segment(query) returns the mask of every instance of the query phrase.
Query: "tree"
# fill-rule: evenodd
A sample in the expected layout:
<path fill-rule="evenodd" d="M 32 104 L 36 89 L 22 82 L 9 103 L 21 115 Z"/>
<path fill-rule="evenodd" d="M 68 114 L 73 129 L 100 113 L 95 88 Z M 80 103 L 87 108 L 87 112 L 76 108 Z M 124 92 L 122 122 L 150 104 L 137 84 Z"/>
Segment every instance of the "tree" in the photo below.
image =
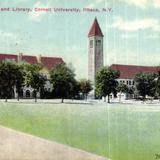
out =
<path fill-rule="evenodd" d="M 34 90 L 35 103 L 36 101 L 37 103 L 37 94 L 38 90 L 40 93 L 40 91 L 44 86 L 46 82 L 46 76 L 45 76 L 40 73 L 41 67 L 42 66 L 30 64 L 26 64 L 25 67 L 25 85 L 27 86 L 31 86 Z"/>
<path fill-rule="evenodd" d="M 17 100 L 19 101 L 20 96 L 22 89 L 22 88 L 24 85 L 24 77 L 25 73 L 24 75 L 24 69 L 22 65 L 17 65 L 16 74 L 16 79 L 15 84 L 17 95 Z"/>
<path fill-rule="evenodd" d="M 159 99 L 160 101 L 160 66 L 158 66 L 157 69 L 157 76 L 155 80 L 156 80 L 156 95 Z"/>
<path fill-rule="evenodd" d="M 99 96 L 104 96 L 104 97 L 108 96 L 108 103 L 110 103 L 110 101 L 109 97 L 111 93 L 115 93 L 115 91 L 118 85 L 118 83 L 116 79 L 118 78 L 120 74 L 119 75 L 119 71 L 113 70 L 111 68 L 107 67 L 104 67 L 97 73 L 96 78 L 96 92 L 97 92 Z M 104 101 L 106 101 L 105 98 Z"/>
<path fill-rule="evenodd" d="M 117 89 L 117 90 L 119 93 L 119 101 L 121 101 L 122 92 L 123 93 L 128 93 L 129 89 L 127 85 L 123 83 L 119 83 Z"/>
<path fill-rule="evenodd" d="M 59 64 L 61 65 L 57 65 L 55 69 L 53 69 L 50 73 L 51 82 L 53 87 L 53 91 L 56 95 L 57 97 L 62 99 L 61 101 L 63 104 L 64 98 L 70 97 L 74 90 L 75 78 L 75 76 L 72 70 L 65 65 L 67 64 Z"/>
<path fill-rule="evenodd" d="M 6 102 L 7 102 L 7 99 L 12 96 L 12 95 L 14 91 L 14 86 L 16 85 L 16 81 L 17 67 L 16 63 L 13 61 L 1 61 L 0 64 L 0 86 L 1 96 L 4 97 Z"/>
<path fill-rule="evenodd" d="M 91 82 L 90 81 L 85 79 L 81 79 L 79 82 L 80 90 L 81 94 L 82 92 L 83 98 L 84 99 L 88 100 L 87 99 L 88 94 L 92 89 Z"/>
<path fill-rule="evenodd" d="M 156 74 L 152 73 L 141 73 L 137 75 L 136 75 L 135 79 L 136 85 L 137 90 L 140 96 L 142 96 L 143 100 L 145 101 L 147 95 L 153 97 L 155 96 L 156 84 L 155 77 L 156 79 Z"/>

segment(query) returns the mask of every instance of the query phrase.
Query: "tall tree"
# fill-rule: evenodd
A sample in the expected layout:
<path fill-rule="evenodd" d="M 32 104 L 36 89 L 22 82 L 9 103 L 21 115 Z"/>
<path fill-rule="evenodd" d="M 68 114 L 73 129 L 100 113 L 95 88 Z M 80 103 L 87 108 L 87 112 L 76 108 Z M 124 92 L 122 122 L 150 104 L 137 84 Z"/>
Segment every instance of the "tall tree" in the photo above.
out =
<path fill-rule="evenodd" d="M 85 79 L 82 79 L 79 81 L 80 91 L 82 93 L 83 97 L 83 99 L 86 99 L 87 101 L 87 97 L 89 93 L 92 89 L 92 86 L 90 81 Z"/>
<path fill-rule="evenodd" d="M 50 74 L 51 82 L 53 87 L 53 91 L 57 96 L 57 97 L 61 98 L 61 102 L 63 103 L 65 97 L 66 98 L 68 97 L 72 94 L 74 86 L 75 80 L 75 76 L 72 70 L 65 65 L 67 64 L 61 64 L 57 66 L 56 67 L 56 68 L 51 71 Z"/>
<path fill-rule="evenodd" d="M 42 66 L 36 65 L 26 64 L 25 67 L 25 85 L 27 86 L 31 86 L 34 90 L 35 103 L 36 101 L 37 103 L 37 92 L 41 92 L 40 91 L 44 86 L 46 82 L 46 76 L 45 76 L 40 73 L 41 67 Z"/>
<path fill-rule="evenodd" d="M 141 73 L 137 75 L 136 75 L 135 79 L 136 85 L 136 87 L 140 96 L 142 96 L 143 100 L 145 101 L 147 95 L 153 97 L 155 96 L 156 83 L 155 78 L 156 78 L 156 74 L 152 73 Z"/>
<path fill-rule="evenodd" d="M 0 86 L 1 94 L 5 99 L 6 102 L 8 98 L 11 97 L 14 91 L 14 87 L 16 83 L 16 82 L 17 66 L 15 62 L 13 61 L 1 61 L 0 64 Z"/>
<path fill-rule="evenodd" d="M 25 75 L 23 65 L 18 65 L 20 64 L 17 65 L 16 78 L 15 84 L 17 95 L 17 99 L 19 102 L 20 95 L 22 91 L 22 87 L 24 86 L 24 77 Z"/>
<path fill-rule="evenodd" d="M 156 94 L 160 101 L 160 66 L 158 66 L 157 69 L 157 76 L 155 80 L 156 80 Z"/>
<path fill-rule="evenodd" d="M 107 67 L 104 67 L 97 73 L 96 78 L 96 90 L 99 95 L 100 96 L 104 96 L 104 97 L 108 96 L 108 103 L 110 103 L 110 97 L 109 99 L 110 94 L 115 92 L 116 88 L 118 85 L 118 83 L 116 79 L 118 78 L 120 74 L 119 75 L 119 71 L 113 70 L 111 68 Z M 104 101 L 106 101 L 105 98 Z"/>

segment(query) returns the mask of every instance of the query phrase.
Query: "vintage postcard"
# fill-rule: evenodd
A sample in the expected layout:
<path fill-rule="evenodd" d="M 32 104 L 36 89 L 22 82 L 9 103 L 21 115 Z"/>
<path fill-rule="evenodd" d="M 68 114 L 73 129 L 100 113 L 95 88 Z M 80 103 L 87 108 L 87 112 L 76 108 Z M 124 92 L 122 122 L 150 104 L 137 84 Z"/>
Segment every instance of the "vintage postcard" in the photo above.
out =
<path fill-rule="evenodd" d="M 65 0 L 0 0 L 0 160 L 156 160 L 160 159 L 160 0 Z"/>

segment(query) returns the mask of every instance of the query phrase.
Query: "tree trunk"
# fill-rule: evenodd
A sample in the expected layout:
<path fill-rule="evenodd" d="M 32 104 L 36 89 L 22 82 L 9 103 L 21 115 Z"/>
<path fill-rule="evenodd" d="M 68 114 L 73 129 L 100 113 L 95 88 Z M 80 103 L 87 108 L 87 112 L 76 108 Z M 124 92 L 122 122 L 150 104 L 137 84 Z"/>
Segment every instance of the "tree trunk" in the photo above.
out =
<path fill-rule="evenodd" d="M 19 97 L 19 92 L 17 95 L 17 100 L 18 102 L 20 98 Z"/>
<path fill-rule="evenodd" d="M 35 91 L 35 102 L 37 102 L 37 91 Z"/>
<path fill-rule="evenodd" d="M 146 96 L 143 96 L 143 102 L 145 102 L 145 100 Z"/>
<path fill-rule="evenodd" d="M 7 102 L 7 95 L 5 98 L 5 102 Z"/>
<path fill-rule="evenodd" d="M 119 102 L 121 102 L 121 96 L 122 92 L 120 92 L 119 98 Z"/>
<path fill-rule="evenodd" d="M 61 100 L 61 103 L 65 102 L 64 101 L 63 97 Z"/>
<path fill-rule="evenodd" d="M 104 102 L 106 102 L 106 96 L 104 96 Z"/>
<path fill-rule="evenodd" d="M 110 103 L 110 97 L 109 96 L 111 95 L 108 95 L 108 103 Z"/>
<path fill-rule="evenodd" d="M 83 100 L 85 100 L 85 94 L 83 92 Z"/>

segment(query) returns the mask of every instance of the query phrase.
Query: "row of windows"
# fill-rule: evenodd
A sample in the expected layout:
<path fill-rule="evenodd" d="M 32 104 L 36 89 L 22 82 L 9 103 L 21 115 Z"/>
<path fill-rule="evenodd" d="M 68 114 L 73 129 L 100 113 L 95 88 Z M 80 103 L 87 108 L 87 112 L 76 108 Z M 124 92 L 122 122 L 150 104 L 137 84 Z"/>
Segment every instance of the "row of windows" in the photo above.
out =
<path fill-rule="evenodd" d="M 134 85 L 135 83 L 135 82 L 130 80 L 124 81 L 126 80 L 120 80 L 120 83 L 123 83 L 129 85 Z"/>
<path fill-rule="evenodd" d="M 96 46 L 99 47 L 101 46 L 101 40 L 96 40 Z M 90 48 L 93 48 L 93 40 L 90 40 Z"/>

